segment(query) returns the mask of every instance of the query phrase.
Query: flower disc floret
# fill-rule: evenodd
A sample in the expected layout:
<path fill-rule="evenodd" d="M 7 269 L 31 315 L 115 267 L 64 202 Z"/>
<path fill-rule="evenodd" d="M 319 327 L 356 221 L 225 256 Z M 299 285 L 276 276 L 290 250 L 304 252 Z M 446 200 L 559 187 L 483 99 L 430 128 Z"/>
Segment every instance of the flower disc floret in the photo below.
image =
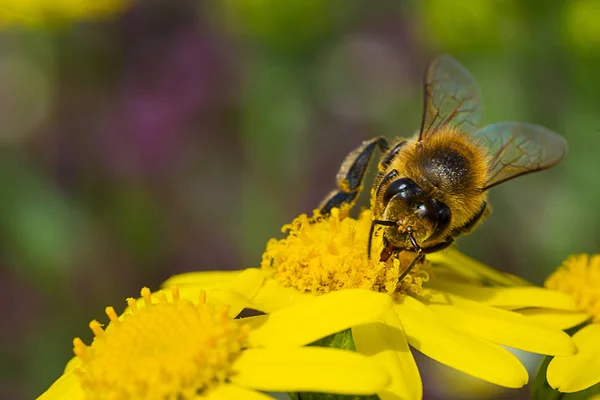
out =
<path fill-rule="evenodd" d="M 573 297 L 580 309 L 590 313 L 592 315 L 595 322 L 600 322 L 600 280 L 600 255 L 578 254 L 580 255 L 573 255 L 566 259 L 558 269 L 546 280 L 545 285 L 548 289 L 553 289 L 568 294 Z"/>
<path fill-rule="evenodd" d="M 130 310 L 120 319 L 111 306 L 106 309 L 110 322 L 105 330 L 96 320 L 89 324 L 95 336 L 91 345 L 87 346 L 78 337 L 74 341 L 74 353 L 81 361 L 81 365 L 75 372 L 79 378 L 87 399 L 192 399 L 214 385 L 224 382 L 231 372 L 231 365 L 241 352 L 248 333 L 248 326 L 240 327 L 227 313 L 227 309 L 218 311 L 205 302 L 205 294 L 201 293 L 198 304 L 180 298 L 177 288 L 172 289 L 172 301 L 168 301 L 165 293 L 158 293 L 158 302 L 152 303 L 150 289 L 144 288 L 141 293 L 145 303 L 140 307 L 133 298 L 127 300 Z"/>
<path fill-rule="evenodd" d="M 281 231 L 289 233 L 287 237 L 281 240 L 271 239 L 267 244 L 266 250 L 263 254 L 261 267 L 281 283 L 286 286 L 295 288 L 303 292 L 324 293 L 336 290 L 355 288 L 372 290 L 391 294 L 404 293 L 418 295 L 422 294 L 422 284 L 430 279 L 429 262 L 418 265 L 399 283 L 399 277 L 415 254 L 409 253 L 400 253 L 404 258 L 391 257 L 387 262 L 380 262 L 378 256 L 381 250 L 381 238 L 378 231 L 372 251 L 373 256 L 370 260 L 366 251 L 372 218 L 371 210 L 365 210 L 361 212 L 358 219 L 347 217 L 337 209 L 332 209 L 330 216 L 322 216 L 317 213 L 310 219 L 305 213 L 294 219 L 292 223 L 284 226 Z"/>

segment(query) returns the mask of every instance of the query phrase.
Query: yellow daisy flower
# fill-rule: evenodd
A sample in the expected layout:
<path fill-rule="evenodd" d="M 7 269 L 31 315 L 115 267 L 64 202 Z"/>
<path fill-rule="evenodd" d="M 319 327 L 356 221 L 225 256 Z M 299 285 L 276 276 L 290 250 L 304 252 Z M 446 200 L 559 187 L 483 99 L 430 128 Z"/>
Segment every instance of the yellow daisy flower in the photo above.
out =
<path fill-rule="evenodd" d="M 112 15 L 128 6 L 132 2 L 128 0 L 96 0 L 92 1 L 86 0 L 31 0 L 27 1 L 19 0 L 8 0 L 2 2 L 2 6 L 0 10 L 0 26 L 20 25 L 33 26 L 40 26 L 60 21 L 75 20 L 94 18 L 101 18 Z"/>
<path fill-rule="evenodd" d="M 578 392 L 600 383 L 600 254 L 592 255 L 580 254 L 570 256 L 545 282 L 545 287 L 571 296 L 577 304 L 577 311 L 570 313 L 550 313 L 546 310 L 531 309 L 527 311 L 527 315 L 554 326 L 566 329 L 588 322 L 585 326 L 574 334 L 573 338 L 578 350 L 577 354 L 565 357 L 554 357 L 548 366 L 546 373 L 547 380 L 551 387 L 565 393 Z"/>
<path fill-rule="evenodd" d="M 303 303 L 320 294 L 357 288 L 387 293 L 394 302 L 393 311 L 385 314 L 379 322 L 352 327 L 352 336 L 357 351 L 370 356 L 389 371 L 392 379 L 391 385 L 378 394 L 382 399 L 395 398 L 419 399 L 423 396 L 419 372 L 409 349 L 409 345 L 433 359 L 478 378 L 506 387 L 519 388 L 528 382 L 527 372 L 519 360 L 501 345 L 541 354 L 570 355 L 575 352 L 574 344 L 565 332 L 542 325 L 507 309 L 540 306 L 571 310 L 575 307 L 572 298 L 561 293 L 533 287 L 487 287 L 442 268 L 434 269 L 429 262 L 416 266 L 402 281 L 398 281 L 406 261 L 392 258 L 386 263 L 368 259 L 366 248 L 372 218 L 369 210 L 362 211 L 358 219 L 343 216 L 334 208 L 329 218 L 300 216 L 283 229 L 290 232 L 284 240 L 269 240 L 260 268 L 252 271 L 263 273 L 264 281 L 257 286 L 255 282 L 242 288 L 260 310 L 269 313 L 291 307 L 301 310 Z M 225 285 L 234 290 L 242 285 L 240 272 L 212 273 L 199 272 L 175 276 L 165 283 L 189 287 L 211 287 Z M 327 318 L 315 314 L 316 323 L 326 323 Z M 382 244 L 375 242 L 373 254 L 379 254 Z M 456 288 L 473 289 L 464 295 Z"/>
<path fill-rule="evenodd" d="M 148 288 L 141 289 L 142 299 L 127 299 L 128 309 L 119 317 L 111 306 L 105 310 L 110 321 L 105 330 L 98 321 L 91 321 L 90 327 L 95 336 L 90 346 L 78 338 L 73 341 L 75 357 L 68 363 L 64 373 L 39 399 L 44 400 L 59 399 L 64 400 L 123 399 L 132 400 L 197 399 L 217 400 L 224 399 L 272 399 L 260 391 L 317 391 L 342 394 L 365 395 L 376 393 L 386 387 L 390 379 L 387 372 L 367 357 L 351 351 L 317 347 L 300 347 L 318 339 L 357 324 L 368 323 L 391 307 L 391 302 L 387 296 L 363 290 L 340 292 L 311 299 L 299 314 L 292 308 L 257 317 L 234 319 L 240 309 L 253 307 L 249 300 L 234 292 L 214 290 L 206 292 L 173 287 L 170 292 L 151 294 Z M 312 314 L 327 315 L 328 327 L 312 325 Z M 357 307 L 354 313 L 338 313 L 339 308 L 347 304 Z"/>

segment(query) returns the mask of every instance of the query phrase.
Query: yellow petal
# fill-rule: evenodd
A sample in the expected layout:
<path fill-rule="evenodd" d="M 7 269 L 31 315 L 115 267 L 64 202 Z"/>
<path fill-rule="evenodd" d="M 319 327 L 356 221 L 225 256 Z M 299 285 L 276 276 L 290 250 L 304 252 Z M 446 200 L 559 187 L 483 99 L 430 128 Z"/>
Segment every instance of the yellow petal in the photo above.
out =
<path fill-rule="evenodd" d="M 404 326 L 411 346 L 428 356 L 444 364 L 483 380 L 503 386 L 513 388 L 520 388 L 528 382 L 528 375 L 526 370 L 516 357 L 501 347 L 458 331 L 447 324 L 426 306 L 416 299 L 407 296 L 402 303 L 397 303 L 395 308 Z"/>
<path fill-rule="evenodd" d="M 213 304 L 218 308 L 228 307 L 228 315 L 233 318 L 239 315 L 244 308 L 253 308 L 253 304 L 249 299 L 234 291 L 228 290 L 220 290 L 217 289 L 213 290 L 206 291 L 206 299 L 207 303 Z M 187 290 L 187 288 L 180 297 L 185 298 Z M 194 293 L 191 293 L 189 300 L 193 300 Z M 196 295 L 196 300 L 198 296 Z"/>
<path fill-rule="evenodd" d="M 447 280 L 437 279 L 437 275 L 435 279 L 427 286 L 437 290 L 454 294 L 490 306 L 511 309 L 515 309 L 533 307 L 552 309 L 577 311 L 578 307 L 572 297 L 566 294 L 560 292 L 533 286 L 507 287 L 489 287 L 478 285 L 452 282 Z"/>
<path fill-rule="evenodd" d="M 245 319 L 252 327 L 248 339 L 252 347 L 301 346 L 338 332 L 342 331 L 356 325 L 374 321 L 378 318 L 387 310 L 391 309 L 393 303 L 389 295 L 366 290 L 351 289 L 333 292 L 318 296 L 305 295 L 303 300 L 287 308 L 266 315 Z"/>
<path fill-rule="evenodd" d="M 458 275 L 466 278 L 493 285 L 508 286 L 515 286 L 530 285 L 528 282 L 516 276 L 498 271 L 485 265 L 466 255 L 454 249 L 447 251 L 439 252 L 427 255 L 427 259 L 433 263 L 450 270 Z"/>
<path fill-rule="evenodd" d="M 357 353 L 345 350 L 315 347 L 300 348 L 250 349 L 243 352 L 233 364 L 233 374 L 230 379 L 232 383 L 242 386 L 259 390 L 278 392 L 289 392 L 304 391 L 364 395 L 373 394 L 384 388 L 389 381 L 389 377 L 385 370 L 367 357 Z"/>
<path fill-rule="evenodd" d="M 570 393 L 580 391 L 600 382 L 600 323 L 595 323 L 586 326 L 574 334 L 573 339 L 578 349 L 578 353 L 569 357 L 555 357 L 550 363 L 547 370 L 547 379 L 549 384 L 554 388 L 562 392 Z"/>
<path fill-rule="evenodd" d="M 575 347 L 569 336 L 563 332 L 538 323 L 519 314 L 510 311 L 487 306 L 482 304 L 447 293 L 429 291 L 424 301 L 430 310 L 434 311 L 438 316 L 450 325 L 473 336 L 518 349 L 535 353 L 553 355 L 572 355 L 575 351 Z"/>
<path fill-rule="evenodd" d="M 195 287 L 184 287 L 179 289 L 180 298 L 188 300 L 194 303 L 198 303 L 201 291 L 205 291 L 207 303 L 212 304 L 217 308 L 228 307 L 228 316 L 235 317 L 245 308 L 253 308 L 253 303 L 248 299 L 242 295 L 234 291 L 225 289 L 211 289 L 207 290 Z M 172 291 L 164 288 L 162 291 L 169 302 L 173 301 Z M 152 303 L 159 303 L 158 291 L 151 293 Z M 145 303 L 144 298 L 137 298 L 136 303 L 138 307 L 143 307 Z M 124 313 L 131 311 L 129 306 L 125 308 Z M 122 319 L 124 315 L 120 315 L 119 318 Z"/>
<path fill-rule="evenodd" d="M 451 282 L 469 284 L 479 285 L 483 285 L 482 281 L 479 279 L 462 275 L 458 275 L 457 273 L 450 270 L 445 267 L 446 266 L 433 264 L 432 273 L 434 277 L 434 280 L 441 280 Z M 429 287 L 431 282 L 428 282 L 427 285 Z"/>
<path fill-rule="evenodd" d="M 254 297 L 262 284 L 264 279 L 264 275 L 260 269 L 254 268 L 249 268 L 241 271 L 221 271 L 195 272 L 177 275 L 173 276 L 161 285 L 162 288 L 169 288 L 172 286 L 177 286 L 181 289 L 188 288 L 207 290 L 212 289 L 227 289 L 235 291 L 248 298 Z"/>
<path fill-rule="evenodd" d="M 288 307 L 301 300 L 304 300 L 308 294 L 302 293 L 296 289 L 283 287 L 276 280 L 267 278 L 263 283 L 258 292 L 252 299 L 258 310 L 269 313 Z"/>
<path fill-rule="evenodd" d="M 73 356 L 67 363 L 65 367 L 64 374 L 71 373 L 74 369 L 79 367 L 82 363 L 81 359 L 79 357 Z"/>
<path fill-rule="evenodd" d="M 232 279 L 228 286 L 224 287 L 234 291 L 235 291 L 250 299 L 254 297 L 257 293 L 263 282 L 265 278 L 264 274 L 260 269 L 254 268 L 248 268 Z"/>
<path fill-rule="evenodd" d="M 56 380 L 47 391 L 37 398 L 39 400 L 65 400 L 63 399 L 72 400 L 84 400 L 85 396 L 79 384 L 79 380 L 75 374 L 70 373 L 62 375 L 57 381 Z"/>
<path fill-rule="evenodd" d="M 221 384 L 202 397 L 208 400 L 241 400 L 239 399 L 248 400 L 274 400 L 274 398 L 266 394 L 234 385 L 230 384 Z"/>
<path fill-rule="evenodd" d="M 224 283 L 229 282 L 234 278 L 240 274 L 243 270 L 236 270 L 234 271 L 208 271 L 192 272 L 175 275 L 166 280 L 161 286 L 163 288 L 168 288 L 172 286 L 177 286 L 181 288 L 191 286 L 206 289 L 221 285 Z"/>
<path fill-rule="evenodd" d="M 408 345 L 405 333 L 400 321 L 393 311 L 385 314 L 381 322 L 359 325 L 352 328 L 352 334 L 356 350 L 368 356 L 388 371 L 391 380 L 388 386 L 382 391 L 377 394 L 381 400 L 420 400 L 422 396 L 422 381 L 416 364 Z"/>
<path fill-rule="evenodd" d="M 537 323 L 543 324 L 556 329 L 565 330 L 576 326 L 590 319 L 590 314 L 583 312 L 572 312 L 566 311 L 531 308 L 531 309 L 516 310 L 519 314 L 523 315 Z"/>

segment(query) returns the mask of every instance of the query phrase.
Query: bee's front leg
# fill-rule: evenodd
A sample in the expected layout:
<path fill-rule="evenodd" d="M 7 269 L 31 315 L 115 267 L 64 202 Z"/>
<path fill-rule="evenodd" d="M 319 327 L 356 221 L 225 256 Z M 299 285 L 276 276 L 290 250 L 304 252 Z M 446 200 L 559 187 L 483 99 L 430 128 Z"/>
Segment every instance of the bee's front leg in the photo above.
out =
<path fill-rule="evenodd" d="M 447 237 L 445 240 L 434 245 L 428 246 L 430 247 L 425 247 L 421 248 L 421 251 L 425 254 L 429 254 L 444 250 L 445 249 L 449 247 L 454 243 L 454 239 L 451 237 Z"/>
<path fill-rule="evenodd" d="M 328 214 L 332 208 L 347 205 L 349 209 L 354 205 L 355 201 L 362 189 L 365 175 L 371 158 L 374 151 L 378 145 L 384 153 L 388 148 L 388 144 L 386 139 L 382 137 L 378 137 L 365 141 L 357 148 L 347 155 L 342 164 L 336 176 L 337 188 L 328 194 L 319 206 L 320 214 Z"/>

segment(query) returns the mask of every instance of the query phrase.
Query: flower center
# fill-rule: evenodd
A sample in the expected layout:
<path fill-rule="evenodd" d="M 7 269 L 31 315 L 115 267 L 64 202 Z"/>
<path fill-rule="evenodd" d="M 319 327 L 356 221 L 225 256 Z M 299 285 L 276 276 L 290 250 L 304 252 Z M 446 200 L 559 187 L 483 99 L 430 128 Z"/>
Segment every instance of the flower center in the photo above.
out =
<path fill-rule="evenodd" d="M 592 255 L 581 254 L 569 256 L 562 264 L 544 283 L 547 288 L 556 290 L 571 295 L 582 310 L 591 313 L 595 321 L 600 321 L 600 254 Z"/>
<path fill-rule="evenodd" d="M 289 232 L 287 237 L 281 240 L 271 239 L 267 244 L 266 250 L 263 254 L 261 267 L 270 273 L 277 280 L 286 286 L 293 287 L 303 292 L 324 293 L 336 290 L 355 288 L 367 289 L 392 294 L 397 293 L 422 294 L 422 284 L 429 280 L 429 263 L 418 264 L 399 283 L 399 277 L 410 261 L 414 257 L 414 253 L 401 252 L 401 259 L 392 256 L 387 262 L 379 262 L 379 255 L 383 246 L 380 234 L 374 237 L 372 250 L 373 258 L 369 259 L 367 252 L 367 246 L 372 218 L 370 210 L 362 211 L 358 219 L 341 216 L 339 209 L 332 209 L 330 217 L 323 217 L 316 213 L 310 220 L 306 214 L 301 215 L 282 228 L 283 232 Z"/>
<path fill-rule="evenodd" d="M 168 301 L 164 293 L 158 292 L 158 302 L 153 303 L 148 287 L 141 290 L 145 305 L 139 307 L 133 298 L 126 299 L 131 311 L 119 318 L 112 307 L 107 307 L 106 312 L 111 321 L 104 331 L 99 322 L 91 321 L 90 327 L 95 336 L 91 345 L 87 346 L 78 338 L 74 339 L 74 354 L 82 360 L 82 364 L 76 371 L 87 399 L 162 399 L 192 399 L 209 387 L 223 382 L 230 372 L 232 362 L 240 353 L 248 332 L 247 327 L 240 327 L 227 314 L 227 308 L 219 312 L 205 302 L 205 294 L 201 292 L 198 304 L 180 298 L 177 288 L 172 289 L 173 301 Z"/>

